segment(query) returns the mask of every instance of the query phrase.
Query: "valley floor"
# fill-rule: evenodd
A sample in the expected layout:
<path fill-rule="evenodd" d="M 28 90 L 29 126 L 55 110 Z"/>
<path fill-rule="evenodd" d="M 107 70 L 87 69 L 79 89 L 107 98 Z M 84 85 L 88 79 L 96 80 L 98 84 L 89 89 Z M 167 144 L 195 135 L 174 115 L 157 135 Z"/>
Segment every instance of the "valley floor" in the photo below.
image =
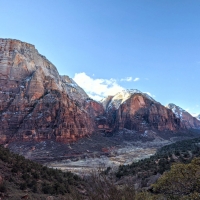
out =
<path fill-rule="evenodd" d="M 9 147 L 12 151 L 20 154 L 31 160 L 39 162 L 49 167 L 54 168 L 60 169 L 64 171 L 70 171 L 83 176 L 93 171 L 104 170 L 108 167 L 111 167 L 115 172 L 119 165 L 126 165 L 138 160 L 143 159 L 149 157 L 155 153 L 157 149 L 161 147 L 179 140 L 187 139 L 195 136 L 195 134 L 190 134 L 180 133 L 176 134 L 169 132 L 156 133 L 151 131 L 145 133 L 141 133 L 124 129 L 116 133 L 106 137 L 104 133 L 96 133 L 87 138 L 83 138 L 74 143 L 66 144 L 56 142 L 52 140 L 37 142 L 16 142 L 9 144 Z"/>

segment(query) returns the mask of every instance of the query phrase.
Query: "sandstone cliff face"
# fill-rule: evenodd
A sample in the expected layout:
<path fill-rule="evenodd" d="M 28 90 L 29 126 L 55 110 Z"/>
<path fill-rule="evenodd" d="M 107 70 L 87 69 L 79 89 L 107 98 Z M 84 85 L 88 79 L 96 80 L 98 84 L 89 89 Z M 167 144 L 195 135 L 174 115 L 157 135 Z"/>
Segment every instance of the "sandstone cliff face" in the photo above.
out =
<path fill-rule="evenodd" d="M 82 105 L 88 97 L 87 95 L 73 80 L 66 76 L 60 76 L 55 66 L 44 57 L 45 56 L 40 55 L 33 45 L 16 40 L 6 39 L 0 39 L 0 118 L 1 122 L 0 127 L 0 141 L 1 143 L 13 140 L 20 139 L 26 140 L 33 139 L 37 140 L 51 138 L 61 141 L 72 141 L 91 133 L 94 131 L 95 121 Z"/>
<path fill-rule="evenodd" d="M 196 118 L 194 117 L 189 113 L 183 109 L 178 106 L 174 104 L 171 103 L 166 106 L 166 107 L 172 110 L 176 116 L 176 117 L 180 119 L 181 123 L 187 128 L 192 128 L 197 129 L 195 128 L 200 128 L 200 121 Z"/>
<path fill-rule="evenodd" d="M 109 126 L 116 130 L 124 128 L 131 130 L 141 131 L 148 130 L 169 130 L 174 131 L 180 129 L 181 127 L 180 119 L 175 116 L 171 110 L 166 108 L 157 102 L 148 95 L 137 90 L 125 90 L 108 99 L 103 102 L 107 112 L 107 122 Z"/>

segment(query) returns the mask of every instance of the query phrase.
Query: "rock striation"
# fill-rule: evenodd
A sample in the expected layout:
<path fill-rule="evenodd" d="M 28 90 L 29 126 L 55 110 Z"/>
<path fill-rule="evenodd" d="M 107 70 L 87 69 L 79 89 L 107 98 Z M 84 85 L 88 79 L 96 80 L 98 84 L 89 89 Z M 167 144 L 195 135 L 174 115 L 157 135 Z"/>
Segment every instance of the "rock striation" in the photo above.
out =
<path fill-rule="evenodd" d="M 200 121 L 195 117 L 194 117 L 189 113 L 183 109 L 176 105 L 172 103 L 171 103 L 166 106 L 166 107 L 172 110 L 173 112 L 176 116 L 176 117 L 180 119 L 181 121 L 182 126 L 183 126 L 188 129 L 190 128 L 195 129 L 200 128 Z"/>
<path fill-rule="evenodd" d="M 95 125 L 95 121 L 92 117 L 91 113 L 97 115 L 96 111 L 93 112 L 91 107 L 90 112 L 84 109 L 85 102 L 89 97 L 74 81 L 67 76 L 60 76 L 55 66 L 37 51 L 33 45 L 16 40 L 6 39 L 0 39 L 0 121 L 0 142 L 3 143 L 17 139 L 28 140 L 32 139 L 39 140 L 51 138 L 54 138 L 58 141 L 73 141 L 80 137 L 90 134 L 94 131 Z M 90 100 L 90 104 L 97 104 L 92 101 L 94 100 Z"/>

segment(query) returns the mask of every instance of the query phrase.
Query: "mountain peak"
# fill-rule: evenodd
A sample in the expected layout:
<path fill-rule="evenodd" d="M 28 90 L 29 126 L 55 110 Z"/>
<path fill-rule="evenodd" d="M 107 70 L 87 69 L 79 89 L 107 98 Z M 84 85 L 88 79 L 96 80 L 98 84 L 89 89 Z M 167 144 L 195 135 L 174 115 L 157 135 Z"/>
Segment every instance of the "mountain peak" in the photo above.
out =
<path fill-rule="evenodd" d="M 177 117 L 181 119 L 182 119 L 182 113 L 184 112 L 188 112 L 186 111 L 180 107 L 173 103 L 170 103 L 165 106 L 170 109 L 171 109 L 176 116 Z"/>
<path fill-rule="evenodd" d="M 180 119 L 184 125 L 188 128 L 200 127 L 200 124 L 198 120 L 196 119 L 198 118 L 193 117 L 190 113 L 178 106 L 173 103 L 169 103 L 166 107 L 172 110 L 176 117 Z"/>
<path fill-rule="evenodd" d="M 154 102 L 156 102 L 151 96 L 146 93 L 144 93 L 137 89 L 125 89 L 127 90 L 123 90 L 119 92 L 115 95 L 113 96 L 109 96 L 109 97 L 102 100 L 102 102 L 104 105 L 106 101 L 107 102 L 107 106 L 105 107 L 110 108 L 113 106 L 114 106 L 117 110 L 122 103 L 123 105 L 123 103 L 134 95 L 139 94 L 150 100 Z M 109 98 L 109 102 L 108 100 Z"/>

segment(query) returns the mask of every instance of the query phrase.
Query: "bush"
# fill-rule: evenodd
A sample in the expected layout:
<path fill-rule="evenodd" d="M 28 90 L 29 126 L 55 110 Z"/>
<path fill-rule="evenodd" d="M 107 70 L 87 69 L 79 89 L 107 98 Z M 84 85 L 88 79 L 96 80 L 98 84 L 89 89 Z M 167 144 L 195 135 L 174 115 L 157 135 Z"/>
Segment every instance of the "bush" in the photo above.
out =
<path fill-rule="evenodd" d="M 194 158 L 190 164 L 183 164 L 179 163 L 172 165 L 171 170 L 168 172 L 164 173 L 164 175 L 158 179 L 157 183 L 153 185 L 153 188 L 154 192 L 159 193 L 170 195 L 172 195 L 176 197 L 179 196 L 188 195 L 194 193 L 200 193 L 200 176 L 199 178 L 200 170 L 200 158 Z"/>

